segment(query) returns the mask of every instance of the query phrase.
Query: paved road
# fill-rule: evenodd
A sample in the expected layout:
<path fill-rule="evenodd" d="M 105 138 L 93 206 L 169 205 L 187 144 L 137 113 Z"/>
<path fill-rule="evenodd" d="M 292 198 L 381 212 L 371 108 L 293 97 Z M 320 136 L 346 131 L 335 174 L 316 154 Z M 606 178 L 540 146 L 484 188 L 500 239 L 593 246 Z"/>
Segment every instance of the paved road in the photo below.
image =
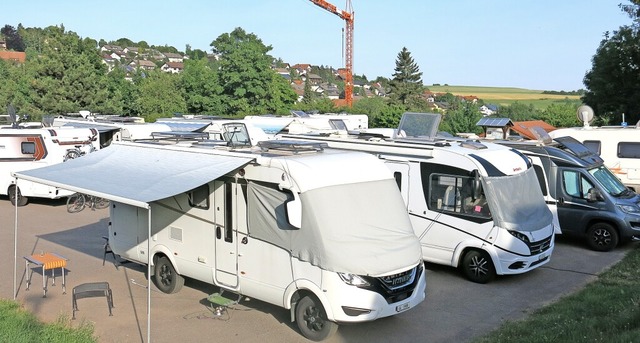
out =
<path fill-rule="evenodd" d="M 67 214 L 63 201 L 42 200 L 18 209 L 18 252 L 17 270 L 19 285 L 16 299 L 43 321 L 54 321 L 61 316 L 71 317 L 71 289 L 76 285 L 87 282 L 107 281 L 113 290 L 115 307 L 111 318 L 104 298 L 87 298 L 78 301 L 79 311 L 73 325 L 91 321 L 101 342 L 145 342 L 147 335 L 147 300 L 145 268 L 130 263 L 116 269 L 110 256 L 103 267 L 102 236 L 107 234 L 108 210 L 91 211 L 87 209 L 77 214 Z M 534 310 L 580 288 L 597 277 L 600 272 L 617 262 L 635 243 L 608 253 L 590 251 L 577 241 L 559 239 L 550 263 L 524 275 L 501 277 L 487 285 L 474 284 L 463 279 L 457 271 L 450 268 L 427 264 L 427 300 L 414 309 L 397 316 L 363 324 L 343 326 L 326 342 L 467 342 L 496 328 L 506 320 L 521 319 Z M 219 317 L 214 317 L 207 307 L 206 296 L 218 290 L 214 286 L 188 280 L 178 294 L 166 295 L 151 287 L 151 342 L 194 342 L 217 341 L 252 342 L 307 342 L 297 331 L 295 324 L 289 322 L 289 311 L 255 300 L 245 299 L 234 309 Z M 43 251 L 55 252 L 69 258 L 66 295 L 62 294 L 59 277 L 54 287 L 50 287 L 47 298 L 42 298 L 40 274 L 36 273 L 30 291 L 24 289 L 24 256 Z M 0 286 L 0 297 L 13 299 L 14 247 L 14 209 L 6 199 L 0 198 L 0 271 L 5 277 Z"/>

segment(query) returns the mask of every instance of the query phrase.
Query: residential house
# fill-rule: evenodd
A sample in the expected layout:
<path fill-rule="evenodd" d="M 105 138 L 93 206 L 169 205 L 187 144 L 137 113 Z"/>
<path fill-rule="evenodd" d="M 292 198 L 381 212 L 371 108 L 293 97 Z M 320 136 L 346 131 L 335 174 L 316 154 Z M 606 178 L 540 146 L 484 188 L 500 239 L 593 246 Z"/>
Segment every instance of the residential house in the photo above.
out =
<path fill-rule="evenodd" d="M 166 62 L 160 69 L 164 72 L 168 72 L 174 74 L 182 72 L 184 68 L 184 63 L 180 62 Z"/>
<path fill-rule="evenodd" d="M 146 60 L 137 60 L 132 62 L 131 61 L 130 65 L 136 68 L 142 69 L 145 70 L 153 70 L 156 68 L 156 64 L 154 62 Z"/>
<path fill-rule="evenodd" d="M 120 51 L 124 50 L 119 46 L 115 45 L 105 45 L 100 48 L 101 53 L 102 52 L 111 52 Z"/>
<path fill-rule="evenodd" d="M 106 64 L 108 68 L 107 72 L 111 72 L 115 67 L 117 62 L 119 59 L 113 58 L 112 55 L 106 54 L 103 56 L 102 63 Z"/>
<path fill-rule="evenodd" d="M 290 72 L 288 68 L 274 68 L 275 71 L 281 76 L 287 80 L 289 80 L 291 79 Z"/>
<path fill-rule="evenodd" d="M 519 135 L 528 139 L 535 140 L 539 139 L 539 137 L 536 137 L 531 129 L 531 128 L 535 127 L 539 127 L 548 133 L 556 129 L 557 128 L 541 120 L 534 120 L 530 121 L 522 121 L 514 122 L 512 127 L 508 128 L 513 131 L 519 134 Z"/>
<path fill-rule="evenodd" d="M 0 50 L 0 59 L 9 61 L 13 61 L 19 63 L 24 63 L 26 60 L 26 53 L 24 52 L 10 51 L 4 50 Z"/>
<path fill-rule="evenodd" d="M 492 115 L 496 113 L 498 109 L 497 105 L 489 104 L 485 104 L 479 108 L 479 111 L 485 116 L 487 116 Z"/>
<path fill-rule="evenodd" d="M 126 54 L 136 55 L 136 57 L 139 53 L 139 48 L 137 47 L 125 47 L 127 48 L 123 49 L 123 52 Z"/>
<path fill-rule="evenodd" d="M 166 59 L 170 62 L 183 62 L 184 60 L 184 56 L 178 53 L 165 52 L 164 55 Z"/>
<path fill-rule="evenodd" d="M 292 66 L 291 69 L 295 70 L 298 74 L 299 75 L 305 75 L 311 71 L 311 65 L 309 64 L 296 64 Z"/>
<path fill-rule="evenodd" d="M 322 82 L 323 81 L 321 77 L 319 75 L 311 73 L 309 73 L 302 79 L 304 79 L 308 78 L 310 83 L 314 84 L 318 84 Z"/>

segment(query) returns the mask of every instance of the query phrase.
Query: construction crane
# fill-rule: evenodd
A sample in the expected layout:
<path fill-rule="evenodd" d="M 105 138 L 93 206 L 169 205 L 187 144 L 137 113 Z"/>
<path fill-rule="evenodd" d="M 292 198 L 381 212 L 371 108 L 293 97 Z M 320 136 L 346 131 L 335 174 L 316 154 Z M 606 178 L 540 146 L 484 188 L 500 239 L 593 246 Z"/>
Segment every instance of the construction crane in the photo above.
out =
<path fill-rule="evenodd" d="M 354 19 L 354 14 L 351 3 L 351 0 L 346 0 L 345 10 L 339 10 L 335 5 L 331 4 L 324 0 L 309 0 L 314 4 L 336 15 L 345 21 L 345 30 L 346 34 L 345 45 L 345 67 L 346 71 L 345 80 L 345 98 L 347 106 L 351 107 L 353 103 L 353 41 Z"/>

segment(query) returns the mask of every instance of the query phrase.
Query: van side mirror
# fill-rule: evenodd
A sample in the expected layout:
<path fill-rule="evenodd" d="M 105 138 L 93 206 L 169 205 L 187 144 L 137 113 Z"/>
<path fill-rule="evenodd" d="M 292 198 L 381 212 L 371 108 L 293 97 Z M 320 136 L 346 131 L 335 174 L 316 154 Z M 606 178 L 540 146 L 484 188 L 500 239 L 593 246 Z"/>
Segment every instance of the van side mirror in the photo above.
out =
<path fill-rule="evenodd" d="M 297 229 L 301 229 L 301 211 L 302 211 L 301 207 L 301 203 L 300 199 L 296 196 L 293 200 L 286 202 L 286 207 L 287 219 L 290 225 Z"/>
<path fill-rule="evenodd" d="M 604 199 L 601 193 L 598 189 L 594 188 L 590 188 L 587 194 L 587 201 L 589 202 L 593 202 L 600 201 L 604 200 Z"/>

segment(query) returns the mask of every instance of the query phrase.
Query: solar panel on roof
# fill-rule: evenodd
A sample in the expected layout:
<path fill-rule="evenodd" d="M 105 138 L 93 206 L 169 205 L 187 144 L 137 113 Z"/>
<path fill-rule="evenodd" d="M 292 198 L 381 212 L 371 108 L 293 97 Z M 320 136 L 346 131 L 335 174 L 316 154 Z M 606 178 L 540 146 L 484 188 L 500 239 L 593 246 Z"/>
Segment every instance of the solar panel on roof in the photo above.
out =
<path fill-rule="evenodd" d="M 512 126 L 514 125 L 509 118 L 499 118 L 483 117 L 477 122 L 476 126 L 497 127 Z"/>

